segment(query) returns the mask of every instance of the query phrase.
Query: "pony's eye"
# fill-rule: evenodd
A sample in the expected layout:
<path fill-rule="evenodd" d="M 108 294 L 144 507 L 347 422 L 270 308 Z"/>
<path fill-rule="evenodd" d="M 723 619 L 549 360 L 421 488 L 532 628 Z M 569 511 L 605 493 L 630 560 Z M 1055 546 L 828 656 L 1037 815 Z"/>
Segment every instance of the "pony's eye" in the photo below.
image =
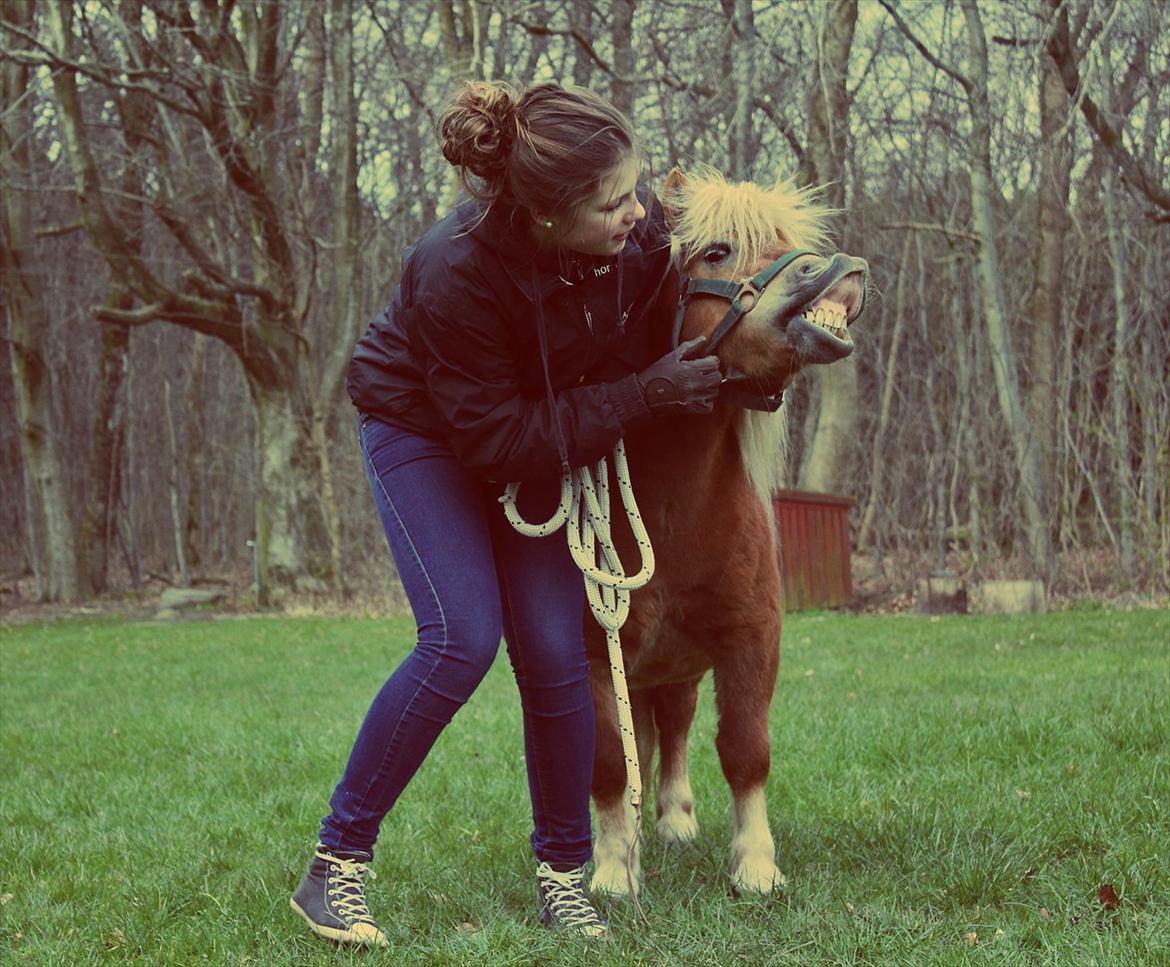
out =
<path fill-rule="evenodd" d="M 707 248 L 703 254 L 703 258 L 708 264 L 715 265 L 721 263 L 731 254 L 731 250 L 730 246 L 724 243 L 715 243 Z"/>

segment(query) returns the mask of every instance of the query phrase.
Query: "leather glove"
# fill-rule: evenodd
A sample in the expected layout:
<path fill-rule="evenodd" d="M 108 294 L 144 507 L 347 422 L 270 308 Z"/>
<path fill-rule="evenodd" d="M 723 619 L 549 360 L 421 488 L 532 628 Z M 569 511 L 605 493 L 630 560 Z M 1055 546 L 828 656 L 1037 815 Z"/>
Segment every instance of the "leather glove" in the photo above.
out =
<path fill-rule="evenodd" d="M 682 344 L 639 373 L 637 379 L 647 406 L 653 415 L 676 413 L 708 413 L 712 411 L 722 378 L 717 357 L 710 355 L 692 358 L 707 337 L 698 337 Z"/>

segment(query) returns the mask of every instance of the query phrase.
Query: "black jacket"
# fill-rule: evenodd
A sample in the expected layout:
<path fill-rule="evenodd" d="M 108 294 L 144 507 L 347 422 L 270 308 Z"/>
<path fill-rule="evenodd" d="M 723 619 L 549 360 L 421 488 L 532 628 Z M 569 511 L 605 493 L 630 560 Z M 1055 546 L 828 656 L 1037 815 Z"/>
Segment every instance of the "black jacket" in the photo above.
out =
<path fill-rule="evenodd" d="M 630 426 L 650 416 L 634 375 L 669 350 L 669 333 L 652 324 L 646 313 L 669 266 L 669 241 L 660 204 L 648 192 L 642 201 L 648 212 L 617 257 L 601 258 L 537 252 L 522 224 L 525 218 L 497 204 L 483 218 L 481 206 L 469 200 L 433 226 L 404 256 L 402 277 L 392 303 L 376 316 L 356 346 L 348 371 L 347 389 L 356 408 L 412 432 L 445 438 L 464 464 L 482 476 L 502 481 L 557 475 L 566 465 L 583 466 L 607 454 Z"/>

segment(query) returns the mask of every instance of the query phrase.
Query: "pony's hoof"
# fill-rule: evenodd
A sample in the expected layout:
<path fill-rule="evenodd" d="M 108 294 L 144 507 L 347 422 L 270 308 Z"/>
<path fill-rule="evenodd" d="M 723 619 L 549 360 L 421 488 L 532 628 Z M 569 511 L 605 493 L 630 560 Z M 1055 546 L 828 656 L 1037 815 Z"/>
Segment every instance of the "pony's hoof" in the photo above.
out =
<path fill-rule="evenodd" d="M 679 810 L 664 815 L 658 819 L 655 827 L 657 836 L 662 842 L 670 844 L 686 844 L 692 842 L 698 834 L 698 823 L 693 814 Z"/>
<path fill-rule="evenodd" d="M 787 879 L 772 861 L 760 862 L 743 861 L 732 873 L 733 888 L 737 894 L 747 893 L 761 895 L 768 895 L 775 889 L 785 887 Z"/>
<path fill-rule="evenodd" d="M 639 887 L 637 875 L 631 879 L 624 864 L 600 863 L 596 867 L 589 887 L 592 893 L 617 898 L 623 898 L 631 895 L 631 886 L 633 894 L 637 894 Z"/>

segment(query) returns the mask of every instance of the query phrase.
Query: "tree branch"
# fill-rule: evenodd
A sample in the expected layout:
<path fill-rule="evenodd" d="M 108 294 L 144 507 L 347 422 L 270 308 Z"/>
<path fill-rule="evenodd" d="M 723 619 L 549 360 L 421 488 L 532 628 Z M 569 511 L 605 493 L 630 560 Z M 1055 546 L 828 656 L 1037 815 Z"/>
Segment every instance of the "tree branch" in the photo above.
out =
<path fill-rule="evenodd" d="M 244 359 L 243 327 L 238 320 L 223 319 L 208 313 L 207 308 L 196 305 L 185 305 L 168 302 L 158 302 L 139 306 L 134 309 L 120 309 L 105 305 L 94 306 L 91 311 L 94 318 L 103 323 L 139 327 L 158 321 L 170 322 L 219 339 L 234 349 Z"/>
<path fill-rule="evenodd" d="M 12 22 L 0 20 L 0 29 L 24 40 L 35 47 L 39 53 L 18 50 L 5 46 L 0 48 L 0 54 L 4 58 L 36 66 L 45 66 L 54 69 L 64 69 L 81 75 L 111 90 L 134 91 L 145 93 L 178 112 L 191 116 L 196 116 L 192 108 L 163 94 L 158 86 L 135 82 L 132 78 L 138 77 L 168 82 L 172 77 L 166 72 L 122 66 L 117 69 L 119 73 L 125 74 L 127 80 L 116 79 L 110 73 L 79 61 L 68 58 L 44 45 L 36 36 L 15 26 Z"/>
<path fill-rule="evenodd" d="M 566 28 L 553 28 L 546 25 L 528 22 L 519 17 L 514 17 L 511 21 L 533 36 L 557 36 L 571 38 L 601 70 L 616 80 L 623 83 L 636 83 L 640 80 L 649 80 L 631 76 L 620 76 L 613 67 L 601 57 L 594 47 L 590 38 L 574 27 Z"/>
<path fill-rule="evenodd" d="M 935 232 L 943 234 L 948 237 L 972 242 L 978 245 L 983 243 L 983 239 L 979 235 L 938 224 L 911 222 L 887 222 L 877 226 L 883 230 L 902 230 Z"/>
<path fill-rule="evenodd" d="M 84 223 L 79 220 L 71 223 L 60 225 L 51 225 L 38 228 L 34 231 L 35 237 L 44 238 L 58 237 L 74 233 L 85 229 Z"/>
<path fill-rule="evenodd" d="M 1050 0 L 1057 21 L 1049 36 L 1047 49 L 1057 66 L 1065 89 L 1075 103 L 1079 98 L 1082 113 L 1091 129 L 1117 165 L 1127 183 L 1138 190 L 1162 212 L 1149 214 L 1155 221 L 1170 221 L 1170 193 L 1125 147 L 1121 133 L 1109 121 L 1083 87 L 1084 81 L 1080 75 L 1070 37 L 1067 19 L 1061 6 L 1062 0 Z"/>
<path fill-rule="evenodd" d="M 936 57 L 914 33 L 910 27 L 888 0 L 877 0 L 889 14 L 903 34 L 927 61 L 953 79 L 969 94 L 973 83 L 964 74 L 949 66 Z"/>

